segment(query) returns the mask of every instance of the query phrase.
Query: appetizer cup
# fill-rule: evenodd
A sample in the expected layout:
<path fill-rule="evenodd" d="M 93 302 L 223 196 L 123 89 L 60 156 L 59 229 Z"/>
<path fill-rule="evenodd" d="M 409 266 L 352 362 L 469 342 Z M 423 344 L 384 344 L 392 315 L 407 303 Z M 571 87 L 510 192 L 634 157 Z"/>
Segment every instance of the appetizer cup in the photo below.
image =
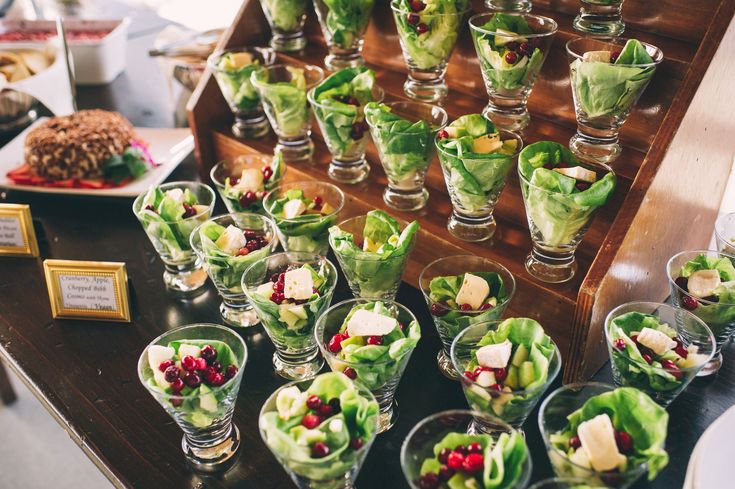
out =
<path fill-rule="evenodd" d="M 251 82 L 251 74 L 265 66 L 273 64 L 275 60 L 275 54 L 271 49 L 256 47 L 243 47 L 218 51 L 214 53 L 209 57 L 207 62 L 217 81 L 223 96 L 230 107 L 235 118 L 232 128 L 233 134 L 239 138 L 259 138 L 264 136 L 268 133 L 269 127 L 261 103 L 260 96 Z M 245 64 L 239 66 L 237 59 L 244 59 Z"/>
<path fill-rule="evenodd" d="M 466 410 L 448 410 L 430 416 L 422 420 L 410 431 L 401 448 L 401 465 L 405 478 L 412 489 L 456 487 L 502 487 L 508 489 L 521 489 L 526 487 L 532 475 L 532 466 L 530 453 L 522 434 L 501 420 L 481 412 Z M 455 472 L 458 479 L 448 487 L 440 482 L 446 479 L 441 475 L 455 473 L 454 469 L 447 470 L 448 463 L 442 463 L 443 452 L 451 450 L 450 457 L 456 457 L 454 447 L 462 444 L 462 453 L 466 454 L 469 446 L 478 444 L 481 451 L 475 453 L 472 462 L 481 461 L 482 465 L 473 469 L 472 473 L 481 478 L 490 477 L 490 471 L 486 464 L 493 464 L 493 473 L 497 478 L 493 484 L 477 484 L 474 476 L 467 476 L 463 465 Z M 474 426 L 484 426 L 486 431 L 476 432 Z M 507 448 L 501 453 L 493 453 L 495 448 Z M 464 477 L 476 483 L 464 485 Z M 465 460 L 470 459 L 471 455 L 466 455 Z"/>
<path fill-rule="evenodd" d="M 365 65 L 362 56 L 363 39 L 369 23 L 375 0 L 352 0 L 337 2 L 330 0 L 314 0 L 314 5 L 322 32 L 326 41 L 329 53 L 325 58 L 324 62 L 327 69 L 334 71 L 344 68 Z"/>
<path fill-rule="evenodd" d="M 688 289 L 688 283 L 682 276 L 682 268 L 689 262 L 696 259 L 703 254 L 711 260 L 728 259 L 735 264 L 735 256 L 715 251 L 703 250 L 701 251 L 687 251 L 679 253 L 670 258 L 667 264 L 667 275 L 673 301 L 676 306 L 687 310 L 706 323 L 713 335 L 716 343 L 711 360 L 698 372 L 697 376 L 706 376 L 716 373 L 722 365 L 723 360 L 721 350 L 724 344 L 732 337 L 735 330 L 735 301 L 731 293 L 726 294 L 723 301 L 716 294 L 702 298 L 694 296 Z"/>
<path fill-rule="evenodd" d="M 225 467 L 225 463 L 234 456 L 240 446 L 240 433 L 232 418 L 247 356 L 247 348 L 240 335 L 225 327 L 213 324 L 193 324 L 170 330 L 153 340 L 142 353 L 138 362 L 138 375 L 141 383 L 174 420 L 184 432 L 181 446 L 188 461 L 199 471 L 215 471 Z M 154 350 L 190 342 L 198 346 L 212 345 L 217 353 L 216 360 L 234 365 L 221 380 L 225 382 L 217 386 L 203 382 L 201 373 L 189 372 L 184 376 L 185 382 L 174 381 L 186 386 L 176 394 L 171 387 L 162 389 L 155 379 L 163 376 L 160 371 L 154 372 L 151 365 L 159 362 L 148 355 Z"/>
<path fill-rule="evenodd" d="M 546 379 L 533 379 L 528 388 L 508 389 L 501 390 L 500 385 L 483 386 L 477 379 L 472 379 L 465 374 L 460 377 L 465 396 L 471 409 L 500 419 L 522 432 L 521 427 L 530 413 L 540 401 L 541 397 L 559 373 L 561 366 L 561 357 L 557 346 L 551 341 L 551 360 L 542 355 L 533 360 L 529 358 L 533 363 L 534 370 L 545 368 Z M 472 325 L 463 330 L 454 340 L 451 347 L 451 357 L 456 372 L 466 372 L 470 363 L 474 358 L 474 352 L 479 348 L 478 343 L 488 332 L 496 331 L 502 321 L 496 320 Z M 496 374 L 507 375 L 508 369 L 496 369 L 493 378 L 499 380 Z M 479 432 L 488 431 L 482 426 L 482 418 L 475 421 Z"/>
<path fill-rule="evenodd" d="M 529 489 L 606 489 L 602 486 L 590 486 L 585 479 L 573 477 L 562 477 L 558 478 L 544 479 L 529 487 Z"/>
<path fill-rule="evenodd" d="M 266 114 L 274 131 L 278 138 L 278 143 L 274 149 L 275 154 L 280 152 L 286 162 L 298 162 L 312 159 L 314 146 L 310 138 L 312 117 L 307 100 L 307 91 L 319 83 L 324 77 L 323 69 L 309 64 L 302 67 L 281 64 L 269 66 L 252 74 L 251 81 L 260 94 Z"/>
<path fill-rule="evenodd" d="M 331 339 L 339 333 L 348 316 L 355 306 L 365 305 L 374 302 L 366 299 L 349 299 L 334 305 L 321 315 L 317 321 L 315 332 L 316 341 L 331 370 L 342 373 L 370 390 L 379 404 L 379 432 L 388 431 L 395 423 L 399 414 L 395 393 L 413 351 L 418 338 L 407 338 L 411 345 L 396 357 L 389 355 L 383 355 L 376 361 L 362 356 L 359 360 L 349 361 L 342 358 L 330 349 Z M 412 326 L 420 337 L 420 332 L 416 318 L 409 309 L 398 303 L 386 300 L 381 302 L 395 314 L 395 319 L 407 328 Z M 398 341 L 404 341 L 404 345 L 410 345 L 404 340 Z M 406 334 L 411 330 L 407 329 Z"/>
<path fill-rule="evenodd" d="M 730 255 L 735 256 L 735 212 L 723 215 L 718 218 L 715 223 L 715 234 L 717 245 L 717 249 L 722 252 Z"/>
<path fill-rule="evenodd" d="M 408 77 L 404 85 L 404 92 L 410 98 L 427 102 L 439 102 L 447 96 L 448 88 L 445 77 L 448 62 L 469 10 L 469 2 L 450 0 L 438 0 L 434 3 L 443 10 L 437 10 L 427 13 L 413 8 L 414 2 L 403 0 L 395 0 L 391 4 L 403 54 L 408 68 Z"/>
<path fill-rule="evenodd" d="M 218 162 L 210 172 L 210 177 L 230 213 L 246 212 L 263 213 L 263 199 L 267 193 L 277 187 L 286 169 L 281 158 L 277 155 L 273 157 L 260 154 L 247 154 Z M 244 171 L 249 174 L 248 178 L 256 177 L 251 187 L 243 188 L 239 186 Z M 262 181 L 254 172 L 260 172 L 262 176 Z"/>
<path fill-rule="evenodd" d="M 622 12 L 623 0 L 581 0 L 581 7 L 579 13 L 575 18 L 573 22 L 573 27 L 578 31 L 585 35 L 607 38 L 612 38 L 621 35 L 625 29 L 625 24 L 622 18 Z"/>
<path fill-rule="evenodd" d="M 211 216 L 216 200 L 215 192 L 206 184 L 195 182 L 170 182 L 157 187 L 163 192 L 176 189 L 184 191 L 188 190 L 195 195 L 200 206 L 206 207 L 194 215 L 176 220 L 166 220 L 153 211 L 146 210 L 143 204 L 149 191 L 140 194 L 135 200 L 132 209 L 164 264 L 163 280 L 168 291 L 175 296 L 185 298 L 202 293 L 207 276 L 202 267 L 202 263 L 190 246 L 189 238 L 195 228 Z"/>
<path fill-rule="evenodd" d="M 222 301 L 219 308 L 222 319 L 230 326 L 246 328 L 258 324 L 258 318 L 241 286 L 241 277 L 250 265 L 273 252 L 278 242 L 273 221 L 269 218 L 261 215 L 249 213 L 233 213 L 212 218 L 195 229 L 190 238 L 190 244 L 203 264 L 204 268 L 217 289 Z M 264 242 L 248 238 L 248 243 L 255 243 L 251 248 L 250 244 L 245 244 L 245 251 L 239 249 L 231 253 L 219 247 L 220 238 L 229 226 L 234 226 L 242 231 L 246 238 L 249 234 L 262 238 Z"/>
<path fill-rule="evenodd" d="M 666 408 L 687 386 L 704 366 L 712 359 L 715 347 L 715 341 L 711 331 L 704 322 L 686 310 L 660 303 L 642 302 L 633 302 L 619 305 L 609 313 L 605 321 L 605 332 L 614 382 L 619 387 L 628 386 L 637 388 L 645 392 L 655 401 Z M 648 316 L 655 316 L 662 323 L 671 328 L 670 334 L 675 334 L 676 347 L 662 357 L 636 341 L 641 329 L 655 327 L 657 322 Z"/>
<path fill-rule="evenodd" d="M 419 278 L 420 287 L 433 318 L 435 326 L 442 342 L 442 349 L 438 352 L 437 361 L 441 373 L 447 377 L 454 380 L 459 379 L 461 373 L 456 370 L 451 359 L 451 349 L 452 343 L 462 330 L 473 324 L 499 319 L 502 315 L 515 292 L 515 279 L 509 270 L 497 262 L 481 257 L 473 255 L 457 255 L 438 259 L 432 262 L 423 269 Z M 473 310 L 460 310 L 451 308 L 445 303 L 433 301 L 431 286 L 432 280 L 438 277 L 454 276 L 466 273 L 477 273 L 486 272 L 497 274 L 502 282 L 504 290 L 504 298 L 493 307 L 489 309 Z"/>
<path fill-rule="evenodd" d="M 402 211 L 414 211 L 423 208 L 427 203 L 429 194 L 424 185 L 426 174 L 434 153 L 434 136 L 446 125 L 448 118 L 446 111 L 441 107 L 421 102 L 398 101 L 383 105 L 390 111 L 386 114 L 392 114 L 412 123 L 423 121 L 428 124 L 428 131 L 417 132 L 412 124 L 404 130 L 395 130 L 392 124 L 384 124 L 386 111 L 376 110 L 366 117 L 382 165 L 388 180 L 388 185 L 383 194 L 384 202 L 392 208 Z"/>
<path fill-rule="evenodd" d="M 269 216 L 275 221 L 280 241 L 285 251 L 290 252 L 304 252 L 319 255 L 326 255 L 329 249 L 328 234 L 328 229 L 337 222 L 337 217 L 344 204 L 344 194 L 339 188 L 332 184 L 318 181 L 303 181 L 283 184 L 277 189 L 269 193 L 264 200 L 264 207 Z M 333 211 L 326 215 L 316 214 L 305 214 L 289 219 L 273 213 L 275 202 L 284 198 L 288 190 L 302 190 L 306 198 L 310 199 L 321 198 L 322 202 L 330 204 Z"/>
<path fill-rule="evenodd" d="M 555 21 L 546 17 L 526 14 L 482 13 L 470 18 L 469 23 L 489 101 L 482 113 L 491 120 L 499 128 L 512 131 L 520 131 L 529 125 L 530 119 L 527 103 L 537 77 L 546 58 L 551 49 L 552 41 L 558 27 Z M 517 33 L 513 36 L 508 36 L 507 31 L 497 26 L 499 19 L 509 19 L 525 27 L 528 33 Z"/>
<path fill-rule="evenodd" d="M 289 252 L 273 254 L 256 262 L 242 275 L 242 286 L 276 349 L 272 359 L 276 373 L 289 380 L 302 380 L 316 375 L 323 365 L 313 333 L 316 320 L 329 307 L 337 281 L 337 271 L 333 264 L 324 257 L 305 253 Z M 325 281 L 318 289 L 319 295 L 306 300 L 287 305 L 278 303 L 273 300 L 283 300 L 273 296 L 283 284 L 278 276 L 290 269 L 302 267 L 308 264 Z M 265 284 L 266 293 L 261 292 Z"/>
<path fill-rule="evenodd" d="M 618 141 L 619 131 L 654 74 L 656 67 L 663 59 L 663 52 L 656 47 L 646 43 L 639 43 L 653 62 L 640 64 L 625 64 L 600 61 L 584 61 L 585 53 L 595 51 L 607 51 L 620 54 L 628 40 L 622 39 L 603 40 L 590 38 L 576 38 L 567 42 L 566 49 L 570 66 L 570 74 L 577 124 L 577 133 L 570 139 L 569 148 L 581 160 L 608 163 L 618 158 L 622 149 Z"/>
<path fill-rule="evenodd" d="M 532 3 L 531 0 L 485 0 L 485 6 L 490 9 L 499 11 L 510 12 L 518 12 L 523 13 L 531 11 L 532 7 Z"/>
<path fill-rule="evenodd" d="M 325 373 L 311 379 L 287 384 L 277 390 L 267 399 L 260 412 L 259 427 L 262 439 L 299 489 L 354 489 L 355 481 L 377 433 L 377 402 L 367 389 L 339 374 Z M 304 443 L 303 425 L 314 425 L 307 436 L 313 438 Z M 329 407 L 327 415 L 313 414 L 325 406 Z"/>
<path fill-rule="evenodd" d="M 307 6 L 308 0 L 260 0 L 261 6 L 272 32 L 270 43 L 271 48 L 280 52 L 288 52 L 299 51 L 306 46 L 306 38 L 303 31 L 307 13 Z"/>

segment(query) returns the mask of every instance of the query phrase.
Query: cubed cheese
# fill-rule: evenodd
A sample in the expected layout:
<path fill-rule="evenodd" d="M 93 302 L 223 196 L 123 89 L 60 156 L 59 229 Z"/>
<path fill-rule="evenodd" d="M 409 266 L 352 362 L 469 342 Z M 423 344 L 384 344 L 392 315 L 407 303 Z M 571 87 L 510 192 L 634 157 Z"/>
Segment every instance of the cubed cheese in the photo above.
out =
<path fill-rule="evenodd" d="M 618 450 L 615 435 L 615 431 L 610 418 L 607 414 L 601 414 L 591 419 L 580 424 L 578 428 L 577 434 L 581 442 L 581 449 L 585 450 L 586 454 L 591 466 L 597 471 L 607 471 L 615 469 L 627 460 Z"/>
<path fill-rule="evenodd" d="M 477 376 L 476 381 L 477 384 L 483 387 L 489 387 L 497 383 L 495 376 L 493 372 L 488 370 L 484 370 Z"/>
<path fill-rule="evenodd" d="M 474 311 L 480 308 L 489 294 L 490 290 L 489 286 L 483 278 L 469 273 L 465 273 L 462 285 L 457 295 L 455 300 L 458 305 L 469 304 Z"/>
<path fill-rule="evenodd" d="M 288 219 L 292 219 L 299 216 L 305 212 L 306 208 L 305 204 L 299 199 L 293 199 L 285 203 L 283 207 L 283 212 L 284 218 Z"/>
<path fill-rule="evenodd" d="M 687 285 L 689 293 L 695 297 L 702 298 L 712 295 L 714 291 L 721 283 L 721 279 L 718 270 L 699 270 L 690 275 Z"/>
<path fill-rule="evenodd" d="M 676 342 L 664 333 L 660 331 L 651 328 L 645 327 L 640 332 L 637 339 L 638 343 L 650 349 L 658 355 L 662 355 L 666 352 L 673 349 L 677 346 Z"/>
<path fill-rule="evenodd" d="M 244 192 L 250 191 L 255 192 L 262 191 L 264 187 L 264 182 L 263 173 L 258 169 L 244 169 L 238 182 L 234 187 L 241 190 Z"/>
<path fill-rule="evenodd" d="M 589 51 L 584 53 L 583 58 L 583 62 L 597 62 L 610 63 L 611 59 L 611 51 Z"/>
<path fill-rule="evenodd" d="M 341 419 L 337 418 L 338 419 L 334 419 L 329 423 L 328 427 L 330 431 L 334 433 L 342 432 L 344 427 L 344 423 Z"/>
<path fill-rule="evenodd" d="M 597 179 L 596 173 L 580 166 L 568 168 L 554 168 L 553 170 L 559 173 L 569 177 L 581 181 L 590 183 L 594 183 Z"/>
<path fill-rule="evenodd" d="M 160 345 L 151 345 L 148 349 L 148 354 L 149 366 L 154 372 L 158 371 L 158 366 L 163 362 L 172 359 L 175 353 L 174 348 Z"/>
<path fill-rule="evenodd" d="M 285 273 L 284 288 L 284 297 L 296 300 L 305 300 L 310 298 L 313 294 L 313 289 L 314 283 L 311 271 L 305 268 L 299 268 Z"/>
<path fill-rule="evenodd" d="M 473 152 L 482 154 L 486 154 L 495 152 L 501 149 L 502 143 L 498 135 L 484 135 L 473 140 Z"/>
<path fill-rule="evenodd" d="M 233 225 L 228 225 L 223 233 L 218 238 L 215 243 L 219 249 L 228 254 L 233 255 L 246 245 L 247 241 L 242 230 Z"/>
<path fill-rule="evenodd" d="M 199 346 L 187 344 L 180 344 L 178 351 L 178 355 L 180 359 L 186 356 L 191 356 L 195 358 L 199 357 L 201 350 Z"/>
<path fill-rule="evenodd" d="M 165 196 L 177 202 L 182 203 L 184 202 L 184 191 L 178 188 L 174 188 L 166 191 Z"/>
<path fill-rule="evenodd" d="M 512 344 L 508 339 L 503 342 L 498 344 L 487 345 L 482 347 L 477 350 L 476 355 L 477 359 L 481 366 L 491 368 L 505 368 L 508 364 L 512 351 Z"/>
<path fill-rule="evenodd" d="M 347 327 L 347 331 L 350 336 L 381 336 L 391 333 L 398 325 L 397 319 L 391 317 L 382 315 L 365 309 L 360 309 L 354 313 L 348 322 Z"/>

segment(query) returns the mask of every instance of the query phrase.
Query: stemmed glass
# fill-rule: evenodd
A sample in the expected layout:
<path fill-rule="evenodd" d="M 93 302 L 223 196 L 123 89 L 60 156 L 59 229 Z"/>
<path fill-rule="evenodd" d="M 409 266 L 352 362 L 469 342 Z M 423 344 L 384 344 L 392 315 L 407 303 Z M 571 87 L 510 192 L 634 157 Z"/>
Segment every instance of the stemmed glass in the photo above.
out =
<path fill-rule="evenodd" d="M 573 22 L 574 29 L 586 35 L 600 37 L 612 38 L 621 35 L 625 29 L 625 24 L 622 18 L 622 12 L 623 0 L 581 0 L 582 5 L 579 13 L 575 18 Z"/>
<path fill-rule="evenodd" d="M 281 52 L 290 52 L 302 50 L 306 45 L 306 38 L 303 31 L 306 19 L 308 0 L 260 0 L 261 6 L 272 32 L 272 36 L 270 42 L 270 46 L 275 50 Z"/>
<path fill-rule="evenodd" d="M 735 256 L 735 212 L 723 215 L 718 218 L 715 223 L 715 234 L 717 245 L 717 249 L 722 252 Z"/>
<path fill-rule="evenodd" d="M 324 61 L 326 68 L 332 71 L 337 71 L 343 68 L 363 65 L 362 50 L 365 35 L 371 16 L 375 0 L 356 0 L 337 2 L 326 0 L 314 0 L 314 5 L 322 32 L 326 41 L 329 52 Z"/>
<path fill-rule="evenodd" d="M 533 33 L 508 35 L 506 31 L 497 30 L 488 24 L 496 14 L 492 13 L 481 13 L 470 18 L 469 23 L 489 101 L 482 113 L 491 120 L 499 128 L 511 131 L 520 131 L 527 127 L 530 121 L 527 103 L 537 77 L 546 58 L 551 49 L 553 39 L 558 27 L 554 20 L 546 17 L 524 14 L 516 15 L 525 22 Z"/>
<path fill-rule="evenodd" d="M 485 6 L 490 9 L 498 11 L 509 12 L 521 12 L 523 13 L 531 11 L 532 7 L 532 0 L 485 0 Z"/>
<path fill-rule="evenodd" d="M 576 489 L 580 488 L 591 489 L 606 489 L 602 486 L 590 486 L 586 480 L 581 478 L 567 477 L 561 477 L 559 478 L 544 479 L 529 487 L 529 489 Z"/>
<path fill-rule="evenodd" d="M 216 164 L 210 172 L 210 178 L 214 184 L 222 200 L 230 213 L 245 212 L 263 213 L 263 207 L 262 202 L 267 192 L 277 187 L 285 172 L 285 165 L 277 163 L 274 157 L 261 154 L 244 154 L 231 159 L 223 160 Z M 260 173 L 263 178 L 259 178 L 261 190 L 254 191 L 250 189 L 244 191 L 236 186 L 242 177 L 243 171 Z"/>

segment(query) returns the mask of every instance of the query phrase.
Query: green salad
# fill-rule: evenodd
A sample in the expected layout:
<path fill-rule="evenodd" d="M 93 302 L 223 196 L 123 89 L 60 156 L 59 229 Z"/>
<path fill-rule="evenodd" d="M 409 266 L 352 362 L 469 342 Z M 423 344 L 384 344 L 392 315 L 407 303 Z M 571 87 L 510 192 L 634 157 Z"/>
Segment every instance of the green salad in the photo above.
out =
<path fill-rule="evenodd" d="M 433 456 L 425 459 L 420 469 L 419 486 L 436 489 L 511 489 L 517 487 L 523 475 L 523 467 L 530 455 L 523 436 L 520 432 L 515 431 L 510 434 L 502 432 L 495 441 L 492 436 L 487 434 L 468 435 L 464 433 L 452 432 L 445 435 L 433 448 Z"/>
<path fill-rule="evenodd" d="M 634 39 L 629 39 L 620 51 L 591 51 L 584 54 L 583 58 L 574 60 L 570 65 L 571 79 L 575 101 L 588 118 L 625 115 L 629 112 L 652 77 L 656 68 L 654 61 L 642 43 Z"/>
<path fill-rule="evenodd" d="M 337 210 L 320 196 L 312 198 L 307 198 L 301 189 L 290 189 L 278 198 L 274 198 L 267 206 L 266 210 L 274 219 L 281 235 L 281 242 L 286 251 L 294 251 L 314 253 L 325 252 L 328 247 L 328 229 L 335 224 Z"/>
<path fill-rule="evenodd" d="M 471 114 L 460 117 L 438 133 L 437 145 L 439 158 L 450 195 L 454 203 L 466 214 L 486 214 L 488 210 L 492 211 L 492 207 L 505 185 L 507 176 L 514 163 L 513 156 L 517 149 L 517 139 L 509 139 L 502 141 L 499 133 L 492 122 L 479 114 Z"/>
<path fill-rule="evenodd" d="M 496 13 L 488 22 L 478 28 L 482 30 L 472 29 L 473 38 L 480 63 L 483 76 L 488 84 L 497 90 L 512 91 L 531 86 L 535 80 L 544 62 L 545 54 L 539 47 L 535 39 L 523 36 L 533 35 L 534 31 L 523 16 L 503 13 Z"/>
<path fill-rule="evenodd" d="M 356 243 L 354 235 L 336 226 L 329 228 L 330 244 L 353 291 L 357 297 L 370 298 L 393 298 L 400 283 L 406 263 L 416 241 L 416 236 L 420 226 L 416 220 L 401 230 L 399 222 L 383 211 L 374 210 L 367 213 L 362 234 L 362 243 Z"/>
<path fill-rule="evenodd" d="M 354 306 L 340 326 L 338 331 L 329 338 L 325 338 L 327 350 L 335 356 L 327 359 L 332 369 L 358 381 L 371 391 L 379 389 L 401 374 L 407 363 L 421 336 L 420 326 L 416 320 L 405 326 L 397 320 L 397 311 L 379 300 Z"/>
<path fill-rule="evenodd" d="M 225 416 L 235 400 L 237 383 L 229 381 L 238 373 L 241 363 L 227 343 L 215 340 L 192 339 L 172 341 L 167 346 L 159 345 L 152 345 L 147 348 L 148 364 L 143 372 L 143 378 L 150 387 L 166 396 L 170 396 L 167 401 L 178 417 L 198 428 L 207 428 L 217 419 Z"/>
<path fill-rule="evenodd" d="M 364 397 L 350 379 L 338 373 L 325 373 L 316 377 L 308 388 L 303 391 L 296 385 L 283 388 L 276 393 L 275 410 L 264 410 L 259 419 L 260 430 L 267 445 L 284 465 L 299 476 L 318 481 L 327 481 L 341 478 L 355 466 L 359 466 L 366 451 L 377 433 L 378 405 L 374 400 Z"/>
<path fill-rule="evenodd" d="M 464 15 L 469 9 L 469 0 L 433 0 L 429 1 L 401 0 L 392 0 L 391 4 L 393 11 L 402 47 L 410 64 L 421 70 L 427 70 L 442 65 L 449 59 L 463 24 Z"/>
<path fill-rule="evenodd" d="M 735 267 L 730 259 L 723 257 L 715 257 L 703 253 L 685 264 L 680 271 L 680 276 L 674 281 L 682 290 L 688 292 L 688 295 L 678 294 L 681 305 L 696 315 L 710 327 L 719 343 L 725 340 L 735 327 Z"/>
<path fill-rule="evenodd" d="M 580 234 L 586 227 L 595 210 L 608 201 L 616 186 L 616 178 L 613 172 L 607 172 L 602 175 L 578 162 L 575 156 L 563 144 L 547 141 L 541 141 L 525 147 L 519 155 L 519 171 L 522 177 L 521 185 L 527 213 L 532 229 L 532 234 L 538 235 L 545 246 L 552 247 L 561 247 L 573 244 L 581 238 Z"/>
<path fill-rule="evenodd" d="M 291 138 L 301 136 L 310 124 L 310 116 L 306 93 L 306 79 L 302 68 L 287 66 L 286 69 L 292 74 L 289 82 L 268 82 L 266 71 L 254 72 L 253 77 L 254 84 L 259 90 L 261 96 L 272 119 L 275 123 L 274 129 L 280 137 Z"/>
<path fill-rule="evenodd" d="M 362 38 L 369 22 L 374 4 L 374 0 L 316 0 L 315 4 L 323 4 L 322 9 L 317 5 L 317 11 L 323 32 L 328 41 L 344 49 L 349 49 L 355 46 Z"/>
<path fill-rule="evenodd" d="M 568 425 L 562 430 L 551 435 L 550 442 L 556 450 L 576 466 L 604 473 L 623 473 L 642 464 L 648 464 L 649 480 L 653 480 L 656 476 L 668 463 L 668 455 L 664 448 L 667 433 L 668 413 L 645 393 L 637 389 L 629 387 L 622 387 L 593 397 L 587 400 L 582 407 L 568 416 Z"/>
<path fill-rule="evenodd" d="M 244 168 L 239 177 L 229 177 L 225 179 L 222 195 L 227 202 L 227 207 L 233 212 L 250 212 L 261 213 L 263 209 L 263 199 L 268 192 L 276 188 L 285 172 L 286 166 L 279 151 L 274 156 L 270 164 L 259 169 L 255 168 Z"/>
<path fill-rule="evenodd" d="M 299 30 L 303 24 L 307 9 L 307 0 L 261 0 L 261 5 L 272 26 L 284 33 L 290 33 Z"/>
<path fill-rule="evenodd" d="M 253 72 L 260 70 L 263 64 L 249 52 L 227 52 L 220 57 L 217 64 L 215 74 L 225 98 L 231 105 L 240 109 L 251 110 L 260 106 L 260 97 L 251 82 L 251 76 Z"/>

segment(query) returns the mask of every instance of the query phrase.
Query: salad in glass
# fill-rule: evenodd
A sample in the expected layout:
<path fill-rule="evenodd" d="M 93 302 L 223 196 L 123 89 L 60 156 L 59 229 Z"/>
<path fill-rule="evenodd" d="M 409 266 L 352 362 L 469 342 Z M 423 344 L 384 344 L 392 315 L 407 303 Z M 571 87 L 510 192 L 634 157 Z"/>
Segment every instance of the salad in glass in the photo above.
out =
<path fill-rule="evenodd" d="M 244 212 L 263 213 L 263 200 L 266 194 L 278 186 L 286 170 L 286 166 L 279 152 L 271 157 L 259 154 L 251 154 L 241 155 L 233 159 L 221 161 L 214 166 L 210 173 L 210 177 L 230 213 Z"/>
<path fill-rule="evenodd" d="M 451 348 L 452 361 L 456 370 L 463 373 L 461 379 L 464 392 L 471 409 L 498 417 L 518 430 L 561 369 L 561 357 L 557 347 L 538 322 L 529 318 L 510 318 L 503 321 L 491 321 L 472 325 L 465 329 L 455 338 Z"/>
<path fill-rule="evenodd" d="M 272 32 L 272 36 L 270 42 L 270 46 L 275 50 L 281 52 L 290 52 L 302 50 L 306 45 L 306 38 L 303 31 L 307 13 L 308 0 L 260 0 L 261 6 Z"/>
<path fill-rule="evenodd" d="M 319 318 L 315 330 L 315 337 L 323 355 L 332 370 L 343 374 L 364 386 L 374 394 L 380 407 L 379 422 L 379 433 L 392 428 L 398 416 L 397 404 L 394 398 L 397 387 L 409 360 L 421 336 L 421 331 L 417 320 L 407 308 L 393 301 L 374 301 L 363 299 L 351 299 L 334 305 Z"/>
<path fill-rule="evenodd" d="M 337 271 L 333 264 L 324 257 L 305 253 L 288 252 L 275 254 L 253 263 L 242 276 L 242 286 L 276 349 L 272 359 L 277 374 L 291 380 L 300 380 L 314 376 L 323 366 L 313 334 L 316 320 L 329 306 L 337 281 Z"/>
<path fill-rule="evenodd" d="M 345 68 L 359 66 L 365 64 L 361 54 L 363 43 L 363 39 L 369 23 L 375 0 L 314 0 L 314 5 L 322 32 L 326 41 L 329 52 L 324 61 L 327 68 L 333 72 Z"/>
<path fill-rule="evenodd" d="M 511 169 L 523 145 L 522 139 L 516 134 L 510 132 L 497 130 L 493 123 L 479 114 L 469 114 L 459 118 L 438 132 L 435 142 L 445 181 L 453 206 L 453 212 L 448 222 L 447 227 L 451 234 L 461 240 L 477 242 L 489 239 L 494 235 L 496 226 L 493 211 Z"/>
<path fill-rule="evenodd" d="M 525 264 L 527 271 L 536 278 L 545 282 L 558 283 L 570 280 L 576 272 L 575 250 L 583 238 L 597 209 L 608 202 L 616 187 L 616 176 L 610 167 L 600 164 L 581 163 L 564 145 L 549 141 L 541 141 L 525 147 L 519 155 L 518 170 L 533 246 Z"/>
<path fill-rule="evenodd" d="M 138 195 L 133 204 L 133 211 L 164 264 L 165 269 L 163 277 L 167 290 L 175 296 L 188 297 L 201 293 L 206 280 L 206 274 L 202 269 L 202 265 L 190 246 L 189 239 L 195 228 L 211 216 L 216 198 L 211 188 L 205 184 L 194 182 L 171 182 L 158 186 L 151 187 L 147 192 Z"/>
<path fill-rule="evenodd" d="M 625 24 L 622 18 L 622 12 L 623 0 L 581 0 L 581 5 L 579 13 L 575 18 L 573 22 L 574 29 L 580 32 L 584 35 L 613 38 L 622 34 L 625 29 Z"/>
<path fill-rule="evenodd" d="M 364 215 L 348 219 L 329 229 L 329 239 L 330 245 L 338 260 L 352 292 L 356 298 L 386 299 L 391 300 L 395 299 L 407 261 L 415 244 L 420 226 L 416 220 L 410 223 L 400 222 L 383 211 L 373 210 Z"/>
<path fill-rule="evenodd" d="M 717 245 L 717 250 L 735 257 L 735 212 L 722 215 L 715 221 L 715 234 Z"/>
<path fill-rule="evenodd" d="M 365 107 L 365 117 L 368 124 L 384 170 L 388 180 L 388 185 L 383 194 L 384 201 L 392 208 L 403 211 L 414 211 L 424 207 L 428 199 L 428 192 L 424 186 L 425 177 L 433 155 L 434 145 L 433 140 L 435 135 L 444 128 L 447 122 L 447 113 L 443 108 L 425 103 L 400 101 L 385 104 L 372 102 Z"/>

